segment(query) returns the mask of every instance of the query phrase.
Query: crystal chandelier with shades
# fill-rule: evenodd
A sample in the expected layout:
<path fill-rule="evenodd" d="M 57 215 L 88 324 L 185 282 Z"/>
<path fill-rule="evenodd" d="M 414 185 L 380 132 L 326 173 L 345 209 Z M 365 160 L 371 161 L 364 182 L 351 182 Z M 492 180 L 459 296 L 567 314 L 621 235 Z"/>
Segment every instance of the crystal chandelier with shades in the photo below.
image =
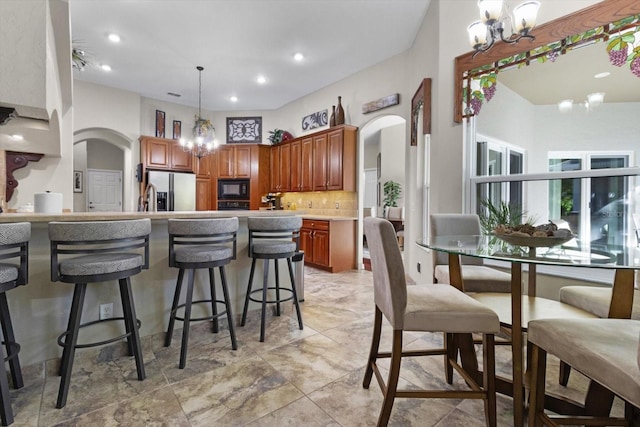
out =
<path fill-rule="evenodd" d="M 512 15 L 506 13 L 503 0 L 478 0 L 478 4 L 481 20 L 476 21 L 469 25 L 467 29 L 471 45 L 475 51 L 474 56 L 481 52 L 486 52 L 493 46 L 496 41 L 501 40 L 507 43 L 515 43 L 524 38 L 535 39 L 535 37 L 529 33 L 535 25 L 540 3 L 536 1 L 526 1 L 515 7 Z M 505 26 L 505 21 L 510 21 L 512 34 L 506 38 L 504 34 Z"/>
<path fill-rule="evenodd" d="M 214 150 L 215 146 L 215 130 L 210 120 L 202 118 L 201 111 L 201 103 L 202 91 L 201 74 L 204 69 L 201 65 L 196 67 L 199 73 L 199 96 L 198 113 L 195 118 L 195 124 L 193 130 L 193 140 L 189 140 L 181 138 L 179 142 L 183 150 L 187 152 L 192 152 L 199 159 L 206 156 Z"/>

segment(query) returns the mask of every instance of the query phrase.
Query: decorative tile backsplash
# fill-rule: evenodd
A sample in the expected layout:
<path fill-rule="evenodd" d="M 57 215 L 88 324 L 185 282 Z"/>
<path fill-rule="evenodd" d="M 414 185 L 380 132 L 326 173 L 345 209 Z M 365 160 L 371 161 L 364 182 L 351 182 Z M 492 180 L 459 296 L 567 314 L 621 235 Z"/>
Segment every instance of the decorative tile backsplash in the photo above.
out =
<path fill-rule="evenodd" d="M 282 193 L 282 204 L 285 209 L 294 209 L 304 211 L 309 214 L 356 217 L 358 213 L 357 210 L 357 192 L 333 191 L 325 192 L 306 192 Z"/>

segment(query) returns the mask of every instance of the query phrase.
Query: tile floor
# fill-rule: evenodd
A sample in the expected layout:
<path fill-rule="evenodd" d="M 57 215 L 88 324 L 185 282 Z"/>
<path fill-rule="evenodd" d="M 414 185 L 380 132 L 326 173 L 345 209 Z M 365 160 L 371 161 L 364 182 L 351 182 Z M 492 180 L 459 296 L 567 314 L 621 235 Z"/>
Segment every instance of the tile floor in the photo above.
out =
<path fill-rule="evenodd" d="M 252 312 L 245 327 L 237 327 L 238 351 L 232 351 L 226 324 L 217 335 L 210 333 L 210 322 L 193 323 L 186 369 L 177 369 L 181 328 L 176 330 L 172 347 L 164 348 L 162 334 L 143 338 L 147 379 L 137 382 L 133 359 L 122 354 L 125 346 L 119 345 L 85 351 L 76 358 L 67 406 L 59 410 L 54 408 L 60 379 L 56 375 L 59 359 L 24 367 L 25 388 L 11 391 L 16 426 L 330 426 L 375 426 L 382 399 L 381 393 L 374 379 L 369 390 L 363 389 L 361 384 L 370 341 L 373 314 L 372 275 L 367 270 L 330 274 L 307 267 L 305 274 L 305 301 L 302 305 L 305 328 L 300 332 L 290 307 L 281 317 L 269 315 L 266 343 L 259 343 L 259 312 Z M 484 426 L 482 401 L 397 399 L 394 406 L 390 426 Z M 407 361 L 402 368 L 402 386 L 444 386 L 441 357 Z M 554 385 L 558 364 L 550 363 L 550 385 L 571 397 L 579 396 L 586 383 L 584 378 L 574 372 L 567 389 Z M 441 334 L 411 334 L 405 336 L 406 347 L 413 348 L 441 342 Z M 498 395 L 499 426 L 512 426 L 511 398 Z M 510 372 L 508 347 L 498 347 L 498 371 L 505 376 Z M 382 346 L 390 348 L 390 328 L 383 336 Z M 454 387 L 466 387 L 456 374 Z"/>

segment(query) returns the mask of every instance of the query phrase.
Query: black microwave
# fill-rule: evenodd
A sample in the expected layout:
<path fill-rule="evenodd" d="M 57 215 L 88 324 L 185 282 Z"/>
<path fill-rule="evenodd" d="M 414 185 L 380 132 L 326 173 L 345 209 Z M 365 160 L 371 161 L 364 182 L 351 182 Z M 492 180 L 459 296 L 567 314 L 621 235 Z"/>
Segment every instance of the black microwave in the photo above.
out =
<path fill-rule="evenodd" d="M 218 200 L 250 200 L 250 179 L 218 179 Z"/>

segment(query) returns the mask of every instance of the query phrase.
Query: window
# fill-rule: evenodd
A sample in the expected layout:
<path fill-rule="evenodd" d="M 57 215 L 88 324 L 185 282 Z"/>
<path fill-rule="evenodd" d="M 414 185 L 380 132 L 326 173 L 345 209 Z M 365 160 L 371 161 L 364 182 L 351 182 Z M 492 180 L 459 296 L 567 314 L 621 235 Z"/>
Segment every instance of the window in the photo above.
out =
<path fill-rule="evenodd" d="M 622 176 L 610 176 L 608 177 L 594 177 L 587 179 L 577 179 L 573 178 L 550 180 L 548 197 L 549 217 L 566 220 L 572 231 L 579 236 L 582 242 L 589 242 L 593 248 L 600 244 L 622 245 L 629 235 L 633 234 L 630 208 L 627 194 L 630 188 L 629 180 Z M 580 171 L 630 167 L 632 152 L 549 152 L 549 172 Z"/>

